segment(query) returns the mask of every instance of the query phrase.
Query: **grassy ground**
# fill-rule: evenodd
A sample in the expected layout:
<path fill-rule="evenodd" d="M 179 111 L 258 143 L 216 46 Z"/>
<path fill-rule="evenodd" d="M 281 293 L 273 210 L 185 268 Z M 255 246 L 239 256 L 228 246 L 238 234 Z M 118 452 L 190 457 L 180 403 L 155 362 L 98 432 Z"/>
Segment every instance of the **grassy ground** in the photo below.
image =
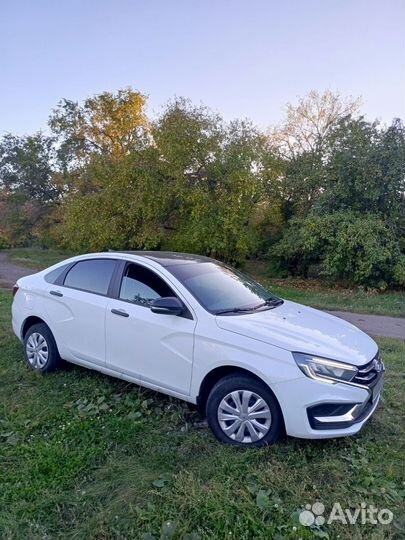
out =
<path fill-rule="evenodd" d="M 69 251 L 53 249 L 29 248 L 18 248 L 9 251 L 9 259 L 16 264 L 37 270 L 43 269 L 74 255 L 74 253 Z"/>
<path fill-rule="evenodd" d="M 274 279 L 268 277 L 266 262 L 254 261 L 247 264 L 244 271 L 260 281 L 276 294 L 286 299 L 309 305 L 320 309 L 331 310 L 339 310 L 404 317 L 405 313 L 405 292 L 368 293 L 361 290 L 353 290 L 345 288 L 331 288 L 316 280 Z M 35 269 L 41 269 L 74 255 L 74 253 L 60 250 L 43 250 L 36 247 L 10 250 L 10 259 L 18 264 Z"/>
<path fill-rule="evenodd" d="M 41 376 L 29 370 L 23 362 L 21 346 L 10 332 L 10 297 L 3 293 L 0 297 L 0 454 L 0 538 L 7 540 L 65 540 L 183 539 L 292 540 L 317 538 L 382 540 L 405 537 L 404 499 L 405 487 L 403 462 L 405 433 L 404 410 L 404 341 L 380 340 L 387 367 L 385 402 L 359 436 L 329 441 L 305 441 L 286 439 L 272 447 L 253 451 L 224 446 L 215 441 L 192 407 L 100 374 L 75 367 L 47 376 Z M 317 528 L 307 528 L 299 524 L 297 512 L 305 503 L 324 502 L 328 514 L 336 501 L 344 508 L 358 506 L 363 502 L 394 511 L 395 519 L 391 525 L 346 525 L 335 523 Z"/>
<path fill-rule="evenodd" d="M 319 283 L 306 282 L 303 280 L 272 280 L 264 281 L 268 288 L 277 295 L 289 300 L 308 305 L 319 309 L 326 310 L 347 311 L 359 313 L 363 313 L 401 317 L 405 317 L 405 293 L 399 292 L 375 293 L 371 294 L 361 290 L 339 289 L 332 289 L 320 286 Z"/>
<path fill-rule="evenodd" d="M 285 299 L 312 306 L 319 309 L 349 311 L 360 313 L 405 317 L 405 291 L 389 291 L 384 293 L 370 292 L 359 289 L 350 289 L 339 286 L 334 288 L 314 279 L 276 279 L 269 277 L 266 268 L 266 263 L 258 261 L 250 261 L 243 270 L 259 281 L 275 294 Z"/>

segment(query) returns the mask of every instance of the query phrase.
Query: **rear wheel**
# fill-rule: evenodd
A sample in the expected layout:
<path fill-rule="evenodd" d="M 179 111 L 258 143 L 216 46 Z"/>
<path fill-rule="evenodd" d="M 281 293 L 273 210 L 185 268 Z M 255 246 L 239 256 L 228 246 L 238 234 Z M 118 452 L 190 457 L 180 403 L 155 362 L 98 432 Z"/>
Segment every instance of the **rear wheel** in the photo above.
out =
<path fill-rule="evenodd" d="M 225 377 L 216 383 L 211 391 L 207 401 L 207 420 L 215 436 L 221 441 L 229 444 L 258 447 L 275 443 L 282 432 L 283 424 L 281 411 L 277 401 L 270 389 L 264 384 L 252 377 L 236 374 Z"/>
<path fill-rule="evenodd" d="M 59 355 L 55 340 L 48 326 L 44 323 L 37 323 L 29 328 L 24 337 L 24 354 L 27 364 L 33 369 L 43 373 L 47 373 L 57 369 L 61 366 L 62 361 Z"/>

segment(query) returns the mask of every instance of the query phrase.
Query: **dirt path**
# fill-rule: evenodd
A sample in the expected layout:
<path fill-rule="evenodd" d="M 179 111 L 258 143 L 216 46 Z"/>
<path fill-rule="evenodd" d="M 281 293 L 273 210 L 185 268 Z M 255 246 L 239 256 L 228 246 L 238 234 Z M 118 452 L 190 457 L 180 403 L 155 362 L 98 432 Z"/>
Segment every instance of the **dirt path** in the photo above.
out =
<path fill-rule="evenodd" d="M 16 265 L 8 259 L 8 251 L 0 251 L 0 289 L 10 289 L 20 277 L 26 276 L 35 272 L 36 271 L 25 267 Z"/>
<path fill-rule="evenodd" d="M 369 334 L 374 336 L 389 337 L 401 339 L 405 340 L 405 319 L 401 318 L 353 313 L 341 311 L 330 311 L 330 313 L 347 321 L 353 324 Z M 7 251 L 0 251 L 0 289 L 10 289 L 20 277 L 34 273 L 34 270 L 21 266 L 15 264 L 9 260 Z"/>

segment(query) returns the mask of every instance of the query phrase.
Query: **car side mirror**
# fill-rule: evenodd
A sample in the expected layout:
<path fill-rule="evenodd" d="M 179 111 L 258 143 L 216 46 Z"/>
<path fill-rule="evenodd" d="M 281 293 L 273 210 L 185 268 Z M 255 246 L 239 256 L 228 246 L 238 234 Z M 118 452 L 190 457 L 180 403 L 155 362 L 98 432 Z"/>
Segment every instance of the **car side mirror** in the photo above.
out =
<path fill-rule="evenodd" d="M 151 312 L 159 314 L 175 315 L 177 316 L 183 313 L 184 307 L 180 300 L 176 297 L 164 297 L 153 300 L 150 306 Z"/>

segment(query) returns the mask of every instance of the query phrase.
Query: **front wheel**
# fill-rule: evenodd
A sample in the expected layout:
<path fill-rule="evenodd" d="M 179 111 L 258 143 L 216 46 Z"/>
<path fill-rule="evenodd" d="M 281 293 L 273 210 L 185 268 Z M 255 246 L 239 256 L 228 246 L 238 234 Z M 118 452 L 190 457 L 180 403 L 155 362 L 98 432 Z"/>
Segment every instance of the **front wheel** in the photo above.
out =
<path fill-rule="evenodd" d="M 276 399 L 270 389 L 263 383 L 252 377 L 237 374 L 227 376 L 216 383 L 209 395 L 206 409 L 208 422 L 216 438 L 225 443 L 249 447 L 257 447 L 272 444 L 280 437 L 283 429 L 283 422 L 281 410 Z"/>

